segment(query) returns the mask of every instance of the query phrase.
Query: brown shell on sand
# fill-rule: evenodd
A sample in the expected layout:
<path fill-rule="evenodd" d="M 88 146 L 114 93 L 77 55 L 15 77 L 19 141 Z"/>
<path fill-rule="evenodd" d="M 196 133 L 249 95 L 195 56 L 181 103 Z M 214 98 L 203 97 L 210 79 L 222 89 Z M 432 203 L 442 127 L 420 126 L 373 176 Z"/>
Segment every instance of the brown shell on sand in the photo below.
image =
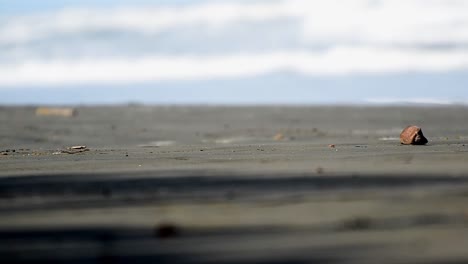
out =
<path fill-rule="evenodd" d="M 424 145 L 428 143 L 427 137 L 426 139 L 423 134 L 422 129 L 416 126 L 408 126 L 401 132 L 400 136 L 400 140 L 401 144 L 410 145 Z"/>

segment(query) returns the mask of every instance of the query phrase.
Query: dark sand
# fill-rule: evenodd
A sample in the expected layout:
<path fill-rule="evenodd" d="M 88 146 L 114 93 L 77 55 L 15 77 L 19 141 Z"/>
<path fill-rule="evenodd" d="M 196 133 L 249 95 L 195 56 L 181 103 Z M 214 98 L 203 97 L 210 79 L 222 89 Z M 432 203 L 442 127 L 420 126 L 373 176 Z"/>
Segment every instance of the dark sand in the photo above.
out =
<path fill-rule="evenodd" d="M 35 107 L 0 107 L 0 165 L 0 263 L 124 263 L 462 263 L 468 263 L 468 108 L 462 107 L 232 107 L 153 107 L 136 105 L 115 107 L 79 107 L 77 117 L 35 116 Z M 429 141 L 428 146 L 401 146 L 398 139 L 400 131 L 408 124 L 420 125 Z M 67 155 L 59 151 L 74 145 L 86 145 L 90 151 Z"/>

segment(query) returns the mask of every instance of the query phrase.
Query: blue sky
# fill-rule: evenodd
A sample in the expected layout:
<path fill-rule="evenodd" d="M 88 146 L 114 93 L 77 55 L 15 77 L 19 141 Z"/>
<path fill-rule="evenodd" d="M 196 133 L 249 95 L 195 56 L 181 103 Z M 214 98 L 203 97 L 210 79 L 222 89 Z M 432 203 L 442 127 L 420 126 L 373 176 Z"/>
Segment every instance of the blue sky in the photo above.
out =
<path fill-rule="evenodd" d="M 197 1 L 189 0 L 158 0 L 154 1 L 148 0 L 98 0 L 100 1 L 92 0 L 43 0 L 39 1 L 35 0 L 17 0 L 13 1 L 9 0 L 0 0 L 0 4 L 1 8 L 0 13 L 10 15 L 14 15 L 32 13 L 56 10 L 66 8 L 89 7 L 100 7 L 131 6 L 139 5 L 137 6 L 168 5 L 183 5 L 190 4 Z"/>
<path fill-rule="evenodd" d="M 140 102 L 144 103 L 233 104 L 326 104 L 347 103 L 366 104 L 417 103 L 468 104 L 468 1 L 376 0 L 327 0 L 319 1 L 297 0 L 210 0 L 200 1 L 174 0 L 144 1 L 107 0 L 43 1 L 26 0 L 10 1 L 0 0 L 0 104 L 63 104 Z"/>

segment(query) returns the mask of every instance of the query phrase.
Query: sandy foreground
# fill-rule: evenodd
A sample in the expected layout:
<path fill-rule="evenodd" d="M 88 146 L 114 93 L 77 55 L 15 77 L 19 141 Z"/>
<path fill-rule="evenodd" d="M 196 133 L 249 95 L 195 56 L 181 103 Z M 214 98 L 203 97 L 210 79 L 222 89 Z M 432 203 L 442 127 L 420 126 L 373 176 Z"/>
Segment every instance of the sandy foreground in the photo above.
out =
<path fill-rule="evenodd" d="M 132 106 L 76 107 L 76 117 L 36 115 L 36 107 L 0 107 L 0 263 L 7 263 L 276 263 L 468 263 L 468 108 L 464 107 L 263 107 Z M 425 146 L 404 146 L 399 144 L 398 134 L 409 123 L 421 126 L 430 143 Z M 86 151 L 69 152 L 67 147 L 85 145 Z"/>

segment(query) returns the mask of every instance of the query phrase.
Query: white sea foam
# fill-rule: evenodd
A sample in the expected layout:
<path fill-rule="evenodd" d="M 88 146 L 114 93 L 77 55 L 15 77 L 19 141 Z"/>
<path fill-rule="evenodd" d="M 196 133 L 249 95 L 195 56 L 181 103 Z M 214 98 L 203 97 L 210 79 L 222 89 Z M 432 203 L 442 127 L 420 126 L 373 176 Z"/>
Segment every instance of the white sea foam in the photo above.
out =
<path fill-rule="evenodd" d="M 399 98 L 385 97 L 380 98 L 371 98 L 363 100 L 367 103 L 381 105 L 404 105 L 408 104 L 415 105 L 452 105 L 467 105 L 468 102 L 463 100 L 453 100 L 437 98 L 429 98 L 425 97 L 421 98 Z"/>
<path fill-rule="evenodd" d="M 235 136 L 237 137 L 230 137 L 211 139 L 206 139 L 202 140 L 203 143 L 207 143 L 224 144 L 236 144 L 250 142 L 256 142 L 263 141 L 266 139 L 253 137 Z"/>
<path fill-rule="evenodd" d="M 140 147 L 159 147 L 172 146 L 177 144 L 177 142 L 172 140 L 163 140 L 159 141 L 153 141 L 143 144 L 137 145 Z"/>
<path fill-rule="evenodd" d="M 398 141 L 401 139 L 397 137 L 380 137 L 379 140 L 384 141 Z"/>

